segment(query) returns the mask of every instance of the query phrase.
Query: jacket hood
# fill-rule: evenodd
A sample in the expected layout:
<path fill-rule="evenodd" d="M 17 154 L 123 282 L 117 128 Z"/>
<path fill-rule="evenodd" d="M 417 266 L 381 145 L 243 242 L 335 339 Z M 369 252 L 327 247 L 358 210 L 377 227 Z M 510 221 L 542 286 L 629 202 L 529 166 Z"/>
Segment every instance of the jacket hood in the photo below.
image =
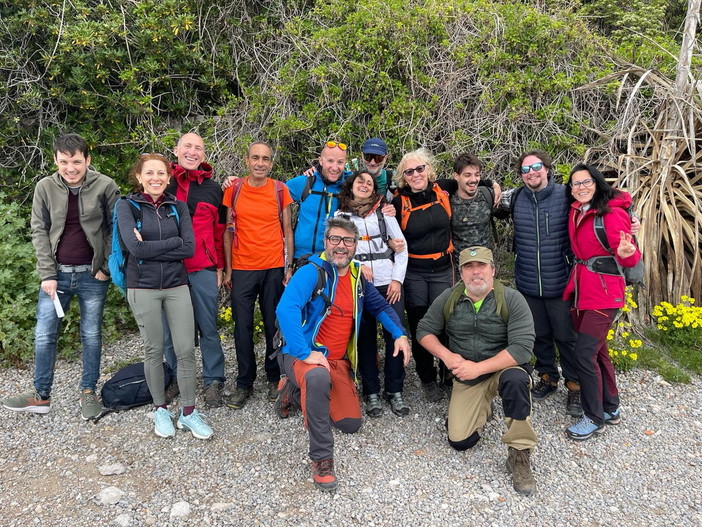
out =
<path fill-rule="evenodd" d="M 176 163 L 171 163 L 171 167 L 172 175 L 180 182 L 186 180 L 193 181 L 191 180 L 196 180 L 200 182 L 204 179 L 211 178 L 212 176 L 212 168 L 208 163 L 202 162 L 198 170 L 187 170 L 178 164 Z"/>

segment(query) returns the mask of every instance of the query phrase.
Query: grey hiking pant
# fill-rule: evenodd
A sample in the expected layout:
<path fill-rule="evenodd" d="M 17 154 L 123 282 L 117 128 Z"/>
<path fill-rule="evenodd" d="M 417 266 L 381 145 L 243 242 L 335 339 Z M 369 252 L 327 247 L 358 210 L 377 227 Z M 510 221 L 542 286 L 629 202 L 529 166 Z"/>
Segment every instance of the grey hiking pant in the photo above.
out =
<path fill-rule="evenodd" d="M 154 405 L 165 405 L 163 364 L 164 356 L 164 348 L 162 310 L 165 314 L 170 328 L 177 361 L 177 379 L 183 406 L 194 406 L 196 395 L 196 367 L 194 349 L 194 321 L 191 299 L 187 284 L 173 288 L 161 290 L 149 289 L 127 289 L 127 298 L 139 328 L 144 344 L 144 366 L 146 381 L 153 398 Z"/>

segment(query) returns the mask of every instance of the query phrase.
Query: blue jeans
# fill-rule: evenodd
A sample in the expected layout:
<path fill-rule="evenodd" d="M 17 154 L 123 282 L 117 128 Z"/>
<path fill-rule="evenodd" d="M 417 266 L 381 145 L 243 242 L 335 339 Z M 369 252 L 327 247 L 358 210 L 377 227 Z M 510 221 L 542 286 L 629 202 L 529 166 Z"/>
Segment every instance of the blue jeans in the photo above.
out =
<path fill-rule="evenodd" d="M 207 387 L 215 380 L 225 383 L 225 358 L 217 325 L 218 315 L 218 303 L 219 291 L 217 287 L 217 276 L 215 271 L 204 269 L 204 270 L 188 273 L 189 287 L 196 327 L 199 334 L 199 343 L 202 360 L 202 368 L 203 386 Z M 166 361 L 171 367 L 175 377 L 177 374 L 177 361 L 169 328 L 164 314 L 164 348 Z"/>
<path fill-rule="evenodd" d="M 58 273 L 58 288 L 57 295 L 65 312 L 67 311 L 71 300 L 75 295 L 78 299 L 80 311 L 80 335 L 82 347 L 83 371 L 80 388 L 95 390 L 99 376 L 102 342 L 102 322 L 104 306 L 110 280 L 101 281 L 93 277 L 90 271 L 76 273 Z M 40 396 L 49 397 L 52 388 L 56 358 L 57 343 L 61 320 L 57 317 L 53 301 L 50 296 L 40 290 L 37 308 L 37 322 L 35 330 L 35 363 L 34 386 Z"/>

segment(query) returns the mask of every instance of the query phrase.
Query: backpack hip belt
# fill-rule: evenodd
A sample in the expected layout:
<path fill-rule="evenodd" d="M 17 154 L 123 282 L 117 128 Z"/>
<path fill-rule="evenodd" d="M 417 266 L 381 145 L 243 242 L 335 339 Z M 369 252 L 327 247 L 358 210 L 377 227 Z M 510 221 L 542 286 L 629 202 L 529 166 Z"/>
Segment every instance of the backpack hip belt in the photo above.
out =
<path fill-rule="evenodd" d="M 387 250 L 381 253 L 370 253 L 356 254 L 353 258 L 361 262 L 381 260 L 384 259 L 390 259 L 394 253 L 393 249 L 388 248 Z"/>

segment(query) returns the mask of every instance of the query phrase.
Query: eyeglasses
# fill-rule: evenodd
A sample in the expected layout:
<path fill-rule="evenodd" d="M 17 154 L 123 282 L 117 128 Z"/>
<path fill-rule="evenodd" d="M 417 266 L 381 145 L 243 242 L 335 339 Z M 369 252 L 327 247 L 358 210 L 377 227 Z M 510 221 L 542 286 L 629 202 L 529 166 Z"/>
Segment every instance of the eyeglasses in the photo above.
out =
<path fill-rule="evenodd" d="M 384 160 L 386 156 L 378 154 L 364 154 L 363 156 L 366 162 L 371 162 L 376 161 L 374 162 L 378 164 L 380 163 Z"/>
<path fill-rule="evenodd" d="M 586 188 L 588 188 L 592 187 L 595 182 L 594 179 L 590 178 L 591 179 L 587 179 L 580 181 L 576 181 L 578 182 L 571 181 L 570 184 L 572 188 L 578 188 L 582 186 Z"/>
<path fill-rule="evenodd" d="M 343 241 L 344 246 L 348 247 L 352 247 L 357 241 L 355 237 L 348 236 L 344 237 L 337 235 L 331 235 L 327 236 L 327 240 L 331 243 L 330 244 L 335 246 L 338 245 Z"/>
<path fill-rule="evenodd" d="M 410 168 L 403 171 L 403 175 L 407 177 L 409 177 L 413 175 L 416 170 L 417 174 L 421 174 L 425 171 L 426 165 L 420 165 L 414 168 Z"/>
<path fill-rule="evenodd" d="M 326 141 L 325 146 L 329 148 L 333 148 L 337 147 L 343 151 L 346 151 L 348 147 L 347 146 L 346 144 L 333 141 Z"/>
<path fill-rule="evenodd" d="M 529 165 L 521 166 L 521 173 L 524 175 L 528 174 L 531 170 L 536 171 L 542 169 L 544 165 L 543 162 L 538 162 L 531 165 Z"/>

